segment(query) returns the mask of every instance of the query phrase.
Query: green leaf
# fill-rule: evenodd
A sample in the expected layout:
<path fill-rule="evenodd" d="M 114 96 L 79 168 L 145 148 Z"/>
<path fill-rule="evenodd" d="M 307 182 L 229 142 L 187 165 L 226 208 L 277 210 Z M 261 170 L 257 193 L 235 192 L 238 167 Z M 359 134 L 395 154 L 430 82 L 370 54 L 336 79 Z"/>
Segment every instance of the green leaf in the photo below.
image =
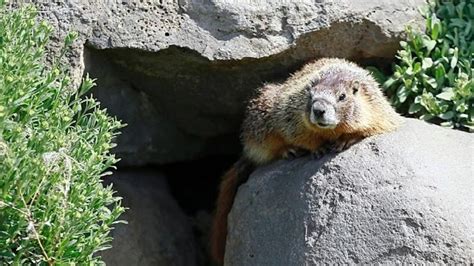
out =
<path fill-rule="evenodd" d="M 418 112 L 424 107 L 420 104 L 416 103 L 412 103 L 409 108 L 408 112 L 409 114 L 413 114 Z"/>
<path fill-rule="evenodd" d="M 69 32 L 65 38 L 64 43 L 66 47 L 71 46 L 73 42 L 77 39 L 78 35 L 78 33 L 76 32 L 70 32 L 70 34 Z"/>
<path fill-rule="evenodd" d="M 457 3 L 455 10 L 456 8 L 457 16 L 459 17 L 463 17 L 463 10 L 466 4 L 464 1 L 461 1 L 458 5 Z"/>
<path fill-rule="evenodd" d="M 472 28 L 473 24 L 474 23 L 466 23 L 466 25 L 464 31 L 464 36 L 469 36 L 469 34 Z"/>
<path fill-rule="evenodd" d="M 416 62 L 414 65 L 413 71 L 414 69 L 414 73 L 419 73 L 421 71 L 422 67 L 421 63 L 420 62 Z"/>
<path fill-rule="evenodd" d="M 423 78 L 424 78 L 426 83 L 433 88 L 437 88 L 438 83 L 437 83 L 436 79 L 425 74 L 424 73 Z"/>
<path fill-rule="evenodd" d="M 433 95 L 429 92 L 425 92 L 421 95 L 421 99 L 420 104 L 425 107 L 425 109 L 434 115 L 436 115 L 440 113 L 440 108 Z"/>
<path fill-rule="evenodd" d="M 448 11 L 448 16 L 451 17 L 455 16 L 455 7 L 452 2 L 447 2 L 444 4 L 444 8 Z"/>
<path fill-rule="evenodd" d="M 447 101 L 451 101 L 454 98 L 455 94 L 456 93 L 454 93 L 452 88 L 448 88 L 443 92 L 441 93 L 436 95 L 437 98 L 442 99 Z"/>
<path fill-rule="evenodd" d="M 450 64 L 451 68 L 455 68 L 458 61 L 458 48 L 456 48 L 458 47 L 454 48 L 453 57 L 452 56 Z"/>
<path fill-rule="evenodd" d="M 454 69 L 450 69 L 446 76 L 449 81 L 450 84 L 454 84 L 456 80 L 456 77 L 454 73 Z"/>
<path fill-rule="evenodd" d="M 397 96 L 400 102 L 401 103 L 405 102 L 407 98 L 407 97 L 409 94 L 409 90 L 407 90 L 405 86 L 402 86 L 398 88 L 397 92 Z"/>
<path fill-rule="evenodd" d="M 452 121 L 448 121 L 440 123 L 441 126 L 449 128 L 452 128 L 454 125 Z"/>
<path fill-rule="evenodd" d="M 419 95 L 415 97 L 413 102 L 416 104 L 420 103 L 421 101 L 421 95 Z"/>
<path fill-rule="evenodd" d="M 391 86 L 395 83 L 397 79 L 393 78 L 395 77 L 391 77 L 385 81 L 383 85 L 383 87 L 388 88 L 393 87 Z"/>
<path fill-rule="evenodd" d="M 441 64 L 440 64 L 436 66 L 435 71 L 435 77 L 437 81 L 444 80 L 446 73 L 444 66 Z M 442 85 L 442 82 L 441 83 Z"/>
<path fill-rule="evenodd" d="M 431 37 L 433 40 L 437 40 L 439 35 L 442 30 L 442 28 L 441 24 L 438 19 L 433 19 L 432 26 Z"/>
<path fill-rule="evenodd" d="M 420 118 L 421 119 L 426 121 L 431 120 L 434 116 L 428 113 L 421 115 Z"/>
<path fill-rule="evenodd" d="M 464 127 L 468 128 L 470 133 L 473 133 L 474 131 L 474 125 L 472 125 L 465 123 L 467 124 L 463 124 Z"/>
<path fill-rule="evenodd" d="M 413 44 L 415 51 L 419 51 L 423 46 L 423 41 L 420 35 L 418 34 L 416 34 L 414 39 L 413 40 Z"/>
<path fill-rule="evenodd" d="M 461 99 L 461 100 L 454 101 L 455 109 L 457 112 L 462 113 L 466 112 L 468 109 L 469 108 L 467 103 L 463 100 L 465 99 Z M 474 109 L 473 107 L 473 111 L 474 113 Z"/>
<path fill-rule="evenodd" d="M 467 24 L 464 20 L 456 18 L 452 18 L 454 19 L 450 19 L 450 23 L 449 26 L 459 27 L 460 28 L 464 28 L 465 26 L 465 24 Z"/>
<path fill-rule="evenodd" d="M 442 114 L 441 114 L 437 117 L 441 117 L 440 118 L 445 120 L 449 120 L 453 118 L 455 114 L 455 112 L 451 111 L 447 111 L 449 112 L 446 112 Z"/>
<path fill-rule="evenodd" d="M 422 69 L 425 70 L 431 67 L 432 65 L 433 67 L 433 62 L 431 58 L 427 57 L 428 58 L 424 58 L 422 62 Z"/>
<path fill-rule="evenodd" d="M 423 39 L 423 44 L 425 48 L 426 46 L 427 52 L 428 55 L 433 49 L 436 45 L 436 41 L 435 40 Z"/>

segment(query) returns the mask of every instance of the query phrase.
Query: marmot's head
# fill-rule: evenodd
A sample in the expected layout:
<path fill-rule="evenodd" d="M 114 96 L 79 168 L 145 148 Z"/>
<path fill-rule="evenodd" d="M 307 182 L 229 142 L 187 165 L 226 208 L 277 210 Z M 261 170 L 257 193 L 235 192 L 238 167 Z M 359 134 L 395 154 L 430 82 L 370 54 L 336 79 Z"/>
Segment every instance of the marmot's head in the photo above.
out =
<path fill-rule="evenodd" d="M 311 124 L 321 129 L 333 129 L 342 123 L 347 123 L 354 119 L 357 111 L 358 98 L 362 84 L 359 73 L 352 73 L 346 69 L 330 69 L 326 72 L 321 72 L 317 79 L 312 81 L 307 87 L 309 94 L 309 98 L 307 106 L 307 116 Z"/>

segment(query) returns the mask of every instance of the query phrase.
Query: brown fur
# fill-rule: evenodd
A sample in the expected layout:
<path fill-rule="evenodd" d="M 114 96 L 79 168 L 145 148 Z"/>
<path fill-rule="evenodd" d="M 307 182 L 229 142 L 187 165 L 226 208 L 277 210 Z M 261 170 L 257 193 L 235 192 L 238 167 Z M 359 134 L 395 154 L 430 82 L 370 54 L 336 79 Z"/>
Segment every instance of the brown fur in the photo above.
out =
<path fill-rule="evenodd" d="M 235 178 L 237 175 L 236 169 L 233 167 L 225 174 L 220 185 L 218 200 L 220 206 L 216 211 L 212 226 L 213 230 L 211 237 L 211 242 L 214 243 L 211 247 L 212 258 L 213 256 L 219 264 L 223 264 L 223 255 L 225 251 L 225 244 L 227 232 L 227 216 L 231 209 L 236 192 L 236 184 L 237 178 Z"/>
<path fill-rule="evenodd" d="M 242 158 L 234 164 L 234 165 L 223 177 L 220 185 L 218 198 L 217 200 L 218 204 L 212 226 L 211 239 L 211 254 L 214 259 L 219 265 L 223 264 L 223 257 L 225 250 L 225 245 L 227 233 L 227 216 L 231 209 L 238 187 L 245 182 L 250 173 L 253 171 L 253 164 L 244 158 Z"/>
<path fill-rule="evenodd" d="M 328 142 L 332 143 L 336 151 L 344 150 L 362 138 L 394 130 L 399 126 L 401 119 L 389 104 L 383 95 L 377 83 L 367 71 L 354 64 L 342 59 L 329 58 L 315 61 L 306 65 L 283 83 L 279 84 L 268 84 L 259 89 L 258 96 L 250 101 L 242 128 L 243 157 L 246 163 L 257 166 L 285 157 L 288 151 L 292 149 L 307 150 L 311 152 L 317 152 Z M 238 186 L 246 179 L 248 174 L 233 168 L 224 177 L 217 202 L 217 209 L 212 231 L 211 247 L 213 257 L 219 264 L 223 264 L 227 226 L 227 216 L 230 211 Z M 311 91 L 328 93 L 335 97 L 344 93 L 348 95 L 346 100 L 335 103 L 337 116 L 341 119 L 334 129 L 322 129 L 311 122 L 309 116 L 308 102 L 311 98 Z"/>

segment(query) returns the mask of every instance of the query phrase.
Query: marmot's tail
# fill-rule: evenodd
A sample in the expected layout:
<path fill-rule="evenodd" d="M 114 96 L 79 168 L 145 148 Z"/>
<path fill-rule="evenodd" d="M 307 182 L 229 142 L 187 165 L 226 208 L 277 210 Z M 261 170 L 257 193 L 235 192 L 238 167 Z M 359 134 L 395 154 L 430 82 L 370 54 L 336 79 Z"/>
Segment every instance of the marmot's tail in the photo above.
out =
<path fill-rule="evenodd" d="M 227 173 L 223 177 L 220 185 L 216 211 L 211 231 L 211 253 L 212 257 L 219 265 L 223 265 L 227 232 L 227 217 L 232 207 L 238 187 L 246 181 L 255 167 L 254 164 L 242 156 Z"/>

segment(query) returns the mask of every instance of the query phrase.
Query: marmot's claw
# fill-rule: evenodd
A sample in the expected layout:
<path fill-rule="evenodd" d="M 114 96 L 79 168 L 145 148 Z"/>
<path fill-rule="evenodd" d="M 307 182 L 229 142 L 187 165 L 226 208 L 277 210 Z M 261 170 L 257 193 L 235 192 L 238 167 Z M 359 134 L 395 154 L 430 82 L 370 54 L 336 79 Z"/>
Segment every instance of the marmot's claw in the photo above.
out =
<path fill-rule="evenodd" d="M 304 149 L 296 148 L 292 148 L 288 150 L 283 154 L 283 158 L 290 160 L 298 158 L 308 154 L 310 152 Z"/>
<path fill-rule="evenodd" d="M 335 144 L 334 145 L 333 150 L 336 152 L 341 152 L 348 149 L 349 148 L 353 145 L 360 141 L 363 138 L 352 137 L 354 138 L 348 138 L 337 140 Z"/>
<path fill-rule="evenodd" d="M 311 155 L 312 159 L 314 160 L 318 160 L 322 158 L 325 154 L 321 152 L 319 150 L 314 152 Z"/>
<path fill-rule="evenodd" d="M 330 142 L 323 145 L 315 151 L 312 154 L 312 158 L 316 160 L 318 160 L 322 158 L 325 155 L 334 151 L 334 145 L 335 143 Z"/>
<path fill-rule="evenodd" d="M 349 147 L 346 147 L 347 142 L 345 141 L 339 141 L 334 145 L 333 150 L 336 152 L 341 152 L 348 148 Z"/>

